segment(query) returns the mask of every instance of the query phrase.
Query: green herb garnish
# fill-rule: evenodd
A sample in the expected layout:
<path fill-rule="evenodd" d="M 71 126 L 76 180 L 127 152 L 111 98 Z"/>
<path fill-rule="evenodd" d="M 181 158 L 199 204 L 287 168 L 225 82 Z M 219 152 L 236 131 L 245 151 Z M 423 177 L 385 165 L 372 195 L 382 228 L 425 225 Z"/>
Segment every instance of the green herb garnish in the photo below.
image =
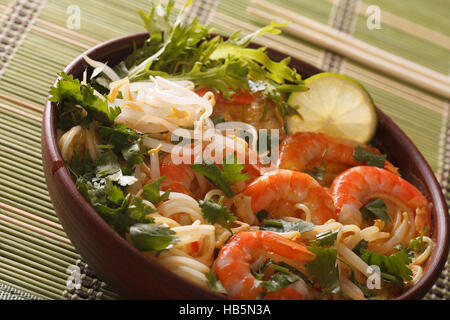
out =
<path fill-rule="evenodd" d="M 136 224 L 130 227 L 130 238 L 132 243 L 138 250 L 143 251 L 160 251 L 168 248 L 180 240 L 174 236 L 175 232 L 168 227 L 160 223 L 153 223 L 151 224 Z"/>
<path fill-rule="evenodd" d="M 166 178 L 163 176 L 158 179 L 150 183 L 145 185 L 143 189 L 143 195 L 145 199 L 149 201 L 153 204 L 156 205 L 165 200 L 169 197 L 170 193 L 170 189 L 161 194 L 160 190 L 160 186 L 161 182 Z"/>
<path fill-rule="evenodd" d="M 380 168 L 384 168 L 386 160 L 386 155 L 379 155 L 375 153 L 360 146 L 356 146 L 354 150 L 353 156 L 355 161 L 359 162 L 364 163 L 369 166 L 374 166 Z"/>
<path fill-rule="evenodd" d="M 315 224 L 301 220 L 294 222 L 288 222 L 284 220 L 280 219 L 265 219 L 260 227 L 261 230 L 266 230 L 276 232 L 284 232 L 297 231 L 303 233 L 312 230 Z"/>
<path fill-rule="evenodd" d="M 227 294 L 227 292 L 225 288 L 223 286 L 221 282 L 217 277 L 215 273 L 211 272 L 208 272 L 206 275 L 208 282 L 207 284 L 209 289 L 215 292 L 221 293 L 223 294 Z"/>
<path fill-rule="evenodd" d="M 382 199 L 376 198 L 378 199 L 373 200 L 367 204 L 365 205 L 360 209 L 363 219 L 367 221 L 370 221 L 374 219 L 379 219 L 386 222 L 391 222 L 390 216 L 386 213 L 387 209 L 386 205 Z"/>
<path fill-rule="evenodd" d="M 216 223 L 222 226 L 231 232 L 232 232 L 228 222 L 230 221 L 234 221 L 238 218 L 232 214 L 228 209 L 228 208 L 222 205 L 223 197 L 221 197 L 217 203 L 211 200 L 205 200 L 207 201 L 201 200 L 199 201 L 199 205 L 206 221 L 210 222 L 212 224 Z"/>
<path fill-rule="evenodd" d="M 322 248 L 314 245 L 312 246 L 308 246 L 308 249 L 316 255 L 315 260 L 311 261 L 306 264 L 306 268 L 309 274 L 316 279 L 322 290 L 322 295 L 329 293 L 336 293 L 340 291 L 339 274 L 337 263 L 337 250 L 332 248 Z"/>

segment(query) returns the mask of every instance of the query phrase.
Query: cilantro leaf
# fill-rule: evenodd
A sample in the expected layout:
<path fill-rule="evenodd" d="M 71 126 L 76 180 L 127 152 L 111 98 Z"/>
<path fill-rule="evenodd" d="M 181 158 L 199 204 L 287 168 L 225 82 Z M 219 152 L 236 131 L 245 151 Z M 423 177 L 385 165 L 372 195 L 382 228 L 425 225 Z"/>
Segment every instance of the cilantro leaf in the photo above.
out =
<path fill-rule="evenodd" d="M 130 238 L 132 243 L 138 250 L 143 251 L 160 251 L 169 248 L 179 241 L 177 237 L 174 236 L 175 232 L 168 227 L 163 224 L 159 223 L 153 223 L 149 224 L 136 224 L 130 227 Z"/>
<path fill-rule="evenodd" d="M 365 298 L 369 299 L 372 298 L 376 297 L 379 294 L 374 290 L 370 289 L 365 285 L 364 285 L 353 279 L 352 281 L 362 292 Z"/>
<path fill-rule="evenodd" d="M 326 171 L 325 161 L 325 157 L 327 150 L 325 150 L 322 155 L 322 166 L 320 167 L 316 167 L 312 170 L 305 170 L 305 174 L 306 173 L 310 175 L 315 179 L 319 181 L 323 181 Z"/>
<path fill-rule="evenodd" d="M 354 150 L 353 156 L 355 161 L 359 162 L 364 163 L 369 166 L 374 166 L 380 168 L 384 168 L 386 160 L 386 155 L 379 155 L 375 153 L 360 146 L 356 146 Z"/>
<path fill-rule="evenodd" d="M 264 288 L 269 292 L 274 292 L 279 290 L 299 280 L 301 278 L 297 275 L 292 273 L 275 273 L 270 280 L 263 281 L 262 284 L 263 288 Z"/>
<path fill-rule="evenodd" d="M 230 212 L 227 207 L 223 206 L 221 203 L 222 197 L 218 203 L 211 200 L 205 200 L 207 201 L 201 200 L 199 201 L 199 205 L 203 214 L 204 219 L 212 224 L 217 223 L 225 228 L 229 231 L 232 232 L 230 227 L 227 221 L 234 221 L 238 218 Z"/>
<path fill-rule="evenodd" d="M 208 272 L 206 275 L 208 282 L 207 284 L 209 289 L 215 292 L 221 293 L 223 294 L 227 294 L 227 291 L 223 286 L 221 282 L 217 277 L 216 274 L 212 272 Z"/>
<path fill-rule="evenodd" d="M 140 148 L 139 144 L 135 143 L 130 146 L 125 148 L 121 150 L 122 155 L 126 162 L 127 166 L 127 168 L 132 168 L 137 165 L 142 163 L 144 159 L 144 155 Z"/>
<path fill-rule="evenodd" d="M 338 231 L 332 232 L 329 230 L 326 231 L 321 233 L 317 235 L 313 241 L 313 242 L 318 244 L 320 246 L 324 247 L 328 247 L 333 246 L 335 241 L 336 241 L 338 233 Z"/>
<path fill-rule="evenodd" d="M 76 181 L 76 185 L 84 197 L 94 208 L 107 223 L 115 230 L 122 235 L 127 232 L 129 227 L 137 223 L 152 222 L 152 219 L 146 217 L 146 214 L 152 212 L 152 208 L 140 202 L 140 198 L 132 197 L 130 202 L 131 195 L 125 196 L 120 188 L 116 186 L 109 180 L 102 178 L 93 178 L 85 176 L 80 176 Z"/>
<path fill-rule="evenodd" d="M 423 253 L 421 252 L 425 251 L 425 247 L 423 239 L 424 233 L 426 232 L 426 228 L 419 236 L 411 240 L 409 246 L 408 244 L 407 250 L 410 252 Z"/>
<path fill-rule="evenodd" d="M 96 165 L 96 175 L 99 177 L 104 177 L 109 176 L 110 180 L 117 181 L 120 176 L 121 168 L 117 157 L 113 151 L 109 150 L 108 151 L 102 152 L 95 161 Z"/>
<path fill-rule="evenodd" d="M 304 274 L 295 268 L 284 262 L 280 262 L 276 263 L 270 259 L 267 259 L 256 271 L 251 268 L 251 272 L 255 279 L 253 286 L 256 287 L 262 286 L 266 291 L 262 292 L 258 297 L 258 299 L 263 299 L 268 292 L 274 292 L 279 290 L 301 279 L 302 279 L 308 284 L 312 283 Z M 262 280 L 264 276 L 264 271 L 268 268 L 275 270 L 268 280 Z"/>
<path fill-rule="evenodd" d="M 95 165 L 91 158 L 90 157 L 89 152 L 87 152 L 81 153 L 79 149 L 75 148 L 71 159 L 70 162 L 67 167 L 71 173 L 75 178 L 76 179 L 84 174 L 93 172 L 95 169 Z"/>
<path fill-rule="evenodd" d="M 117 124 L 113 127 L 99 126 L 98 131 L 100 136 L 102 140 L 105 144 L 113 145 L 115 151 L 120 151 L 136 143 L 136 142 L 140 137 L 138 133 L 126 125 L 121 124 Z"/>
<path fill-rule="evenodd" d="M 59 73 L 60 78 L 55 87 L 50 88 L 50 95 L 49 100 L 56 103 L 58 108 L 58 128 L 66 131 L 72 127 L 78 125 L 86 125 L 94 120 L 96 120 L 102 124 L 110 126 L 113 124 L 114 120 L 121 111 L 120 107 L 109 107 L 107 101 L 94 94 L 94 89 L 88 84 L 81 84 L 78 79 L 74 79 L 72 75 L 68 75 L 64 73 Z"/>
<path fill-rule="evenodd" d="M 156 210 L 150 206 L 144 203 L 142 199 L 138 197 L 133 197 L 129 204 L 127 209 L 127 213 L 129 216 L 137 221 L 144 221 L 146 215 L 151 213 L 156 212 Z"/>
<path fill-rule="evenodd" d="M 317 280 L 322 290 L 322 295 L 329 293 L 335 293 L 340 290 L 339 275 L 338 268 L 336 263 L 337 257 L 337 250 L 330 248 L 323 248 L 315 246 L 308 246 L 308 249 L 316 255 L 315 260 L 311 261 L 306 264 L 306 268 L 309 274 Z"/>
<path fill-rule="evenodd" d="M 387 208 L 386 205 L 382 199 L 378 198 L 374 200 L 365 205 L 360 209 L 362 216 L 364 220 L 369 221 L 375 219 L 379 219 L 386 222 L 390 222 L 391 220 L 389 216 L 386 212 Z"/>
<path fill-rule="evenodd" d="M 280 219 L 270 219 L 268 220 L 263 220 L 263 224 L 260 227 L 261 230 L 266 230 L 276 232 L 284 232 L 297 231 L 303 233 L 312 230 L 315 224 L 301 220 L 294 222 L 288 222 L 284 220 Z"/>
<path fill-rule="evenodd" d="M 121 189 L 113 184 L 110 180 L 105 180 L 105 191 L 107 196 L 107 200 L 116 205 L 121 205 L 125 199 L 124 195 Z"/>
<path fill-rule="evenodd" d="M 162 194 L 160 192 L 160 186 L 161 182 L 166 178 L 163 176 L 158 179 L 150 183 L 146 184 L 143 188 L 143 195 L 145 199 L 156 205 L 165 200 L 169 197 L 170 193 L 170 189 L 169 189 Z"/>
<path fill-rule="evenodd" d="M 411 263 L 411 259 L 406 251 L 407 250 L 401 250 L 389 256 L 382 255 L 367 250 L 361 255 L 361 259 L 369 265 L 377 265 L 382 273 L 382 277 L 386 280 L 391 281 L 395 283 L 399 286 L 404 285 L 396 280 L 396 277 L 407 281 L 412 279 L 412 272 L 407 266 Z"/>
<path fill-rule="evenodd" d="M 95 162 L 96 166 L 95 173 L 98 178 L 105 178 L 111 181 L 116 182 L 121 186 L 128 186 L 133 184 L 138 180 L 133 176 L 128 176 L 124 175 L 121 169 L 119 161 L 115 153 L 111 150 L 108 150 L 101 153 Z"/>
<path fill-rule="evenodd" d="M 284 262 L 280 262 L 276 263 L 272 262 L 268 266 L 276 270 L 280 271 L 281 270 L 276 268 L 278 267 L 282 267 L 286 269 L 285 273 L 290 272 L 295 274 L 305 281 L 306 284 L 310 284 L 312 283 L 311 281 L 307 276 L 297 269 L 288 264 Z"/>
<path fill-rule="evenodd" d="M 248 180 L 249 176 L 245 173 L 241 173 L 244 168 L 244 164 L 242 164 L 238 163 L 238 161 L 236 153 L 235 152 L 232 154 L 230 154 L 226 157 L 224 162 L 222 166 L 223 168 L 223 175 L 226 181 L 230 184 L 232 184 L 239 181 Z"/>
<path fill-rule="evenodd" d="M 223 166 L 223 171 L 214 163 L 193 164 L 190 166 L 193 170 L 198 172 L 202 174 L 212 182 L 213 184 L 224 192 L 226 196 L 230 198 L 234 196 L 234 194 L 230 186 L 232 183 L 243 180 L 247 180 L 249 178 L 248 175 L 241 173 L 245 165 L 237 163 L 237 157 L 235 153 L 226 157 Z"/>
<path fill-rule="evenodd" d="M 362 240 L 358 242 L 358 244 L 354 247 L 352 251 L 359 256 L 366 250 L 367 250 L 368 246 L 368 241 L 367 241 L 363 239 Z"/>

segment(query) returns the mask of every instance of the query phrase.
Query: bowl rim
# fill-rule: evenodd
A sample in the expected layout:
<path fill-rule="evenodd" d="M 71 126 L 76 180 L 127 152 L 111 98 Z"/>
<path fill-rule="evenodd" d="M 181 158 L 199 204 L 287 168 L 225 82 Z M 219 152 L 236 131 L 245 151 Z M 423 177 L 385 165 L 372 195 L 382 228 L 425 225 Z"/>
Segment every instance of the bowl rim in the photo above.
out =
<path fill-rule="evenodd" d="M 86 200 L 78 190 L 63 160 L 57 143 L 56 132 L 56 105 L 48 100 L 48 95 L 45 106 L 42 129 L 42 153 L 47 152 L 51 163 L 50 174 L 62 184 L 72 194 L 75 201 L 79 201 L 84 210 L 83 214 L 88 221 L 92 223 L 113 241 L 115 245 L 129 251 L 132 257 L 138 262 L 158 270 L 164 276 L 175 278 L 181 285 L 214 299 L 230 299 L 212 291 L 200 287 L 170 271 L 158 263 L 148 258 L 112 229 Z M 379 119 L 383 118 L 390 123 L 405 142 L 405 147 L 411 152 L 418 156 L 414 158 L 418 166 L 425 169 L 426 173 L 423 183 L 427 186 L 435 201 L 431 201 L 434 205 L 435 215 L 431 218 L 436 219 L 435 225 L 438 230 L 432 230 L 437 233 L 436 245 L 432 252 L 433 258 L 427 267 L 427 271 L 417 283 L 394 300 L 418 299 L 424 296 L 432 287 L 440 275 L 447 259 L 449 248 L 449 224 L 447 204 L 439 184 L 431 168 L 418 149 L 393 120 L 376 107 Z M 63 71 L 67 74 L 71 74 L 80 63 L 85 63 L 83 58 L 84 54 L 94 59 L 106 48 L 116 46 L 116 50 L 126 49 L 139 40 L 145 40 L 149 35 L 145 32 L 141 32 L 118 37 L 101 43 L 87 50 L 74 59 Z M 325 72 L 307 62 L 291 57 L 305 65 L 316 73 Z M 279 51 L 268 47 L 270 52 L 283 56 L 289 56 Z M 58 76 L 53 85 L 57 83 L 60 78 Z M 258 47 L 259 45 L 251 44 Z"/>

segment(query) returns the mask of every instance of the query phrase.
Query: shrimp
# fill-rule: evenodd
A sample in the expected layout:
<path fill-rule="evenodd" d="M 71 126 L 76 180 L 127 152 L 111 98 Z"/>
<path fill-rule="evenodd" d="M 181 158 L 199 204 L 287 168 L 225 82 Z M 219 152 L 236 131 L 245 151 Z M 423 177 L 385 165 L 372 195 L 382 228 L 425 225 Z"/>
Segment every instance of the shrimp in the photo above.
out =
<path fill-rule="evenodd" d="M 184 193 L 190 196 L 194 197 L 194 194 L 199 192 L 193 192 L 194 188 L 194 184 L 196 177 L 195 172 L 191 169 L 189 165 L 185 164 L 174 164 L 171 158 L 171 154 L 168 154 L 162 158 L 160 162 L 160 175 L 166 177 L 161 183 L 161 190 L 165 191 L 169 189 L 174 192 Z M 206 190 L 206 186 L 202 186 L 196 190 L 198 191 L 202 191 Z M 197 184 L 207 183 L 207 180 L 203 180 Z"/>
<path fill-rule="evenodd" d="M 277 169 L 257 178 L 247 186 L 243 193 L 244 196 L 251 197 L 251 208 L 254 215 L 246 215 L 246 218 L 240 217 L 246 222 L 250 224 L 254 224 L 258 221 L 255 214 L 261 210 L 267 210 L 272 218 L 282 218 L 287 216 L 296 217 L 301 217 L 302 210 L 307 220 L 311 220 L 314 224 L 322 224 L 331 219 L 337 219 L 331 196 L 327 192 L 316 180 L 309 175 L 301 172 L 282 169 Z M 245 219 L 250 219 L 253 221 L 245 221 Z"/>
<path fill-rule="evenodd" d="M 414 218 L 415 229 L 418 233 L 422 232 L 425 226 L 429 232 L 430 223 L 431 219 L 429 203 L 425 196 L 411 184 L 397 175 L 387 170 L 369 166 L 358 166 L 347 170 L 337 177 L 334 181 L 330 189 L 330 193 L 333 198 L 334 204 L 338 215 L 339 221 L 345 224 L 352 224 L 361 225 L 362 221 L 362 216 L 360 209 L 363 205 L 376 198 L 380 198 L 393 204 L 396 209 L 401 211 L 410 213 Z"/>
<path fill-rule="evenodd" d="M 252 265 L 270 258 L 275 262 L 284 262 L 296 267 L 300 267 L 305 262 L 310 261 L 315 259 L 315 254 L 306 249 L 304 244 L 295 242 L 270 231 L 241 231 L 233 236 L 226 245 L 222 247 L 219 253 L 214 266 L 217 276 L 227 291 L 230 298 L 235 299 L 256 299 L 264 290 L 261 285 L 257 285 L 256 280 L 252 274 Z M 310 293 L 303 280 L 298 281 L 275 292 L 268 293 L 265 298 L 270 299 L 278 298 L 291 299 L 305 299 Z"/>
<path fill-rule="evenodd" d="M 182 163 L 180 164 L 174 164 L 171 158 L 171 154 L 167 154 L 160 162 L 160 175 L 166 177 L 161 183 L 161 189 L 164 191 L 171 189 L 171 191 L 184 193 L 198 199 L 203 198 L 207 191 L 213 187 L 212 183 L 207 180 L 203 175 L 196 172 L 187 164 Z M 260 175 L 260 174 L 256 166 L 248 163 L 244 162 L 244 168 L 243 173 L 245 173 L 249 176 L 249 180 L 235 182 L 230 186 L 234 193 L 241 193 L 251 181 Z"/>
<path fill-rule="evenodd" d="M 350 141 L 339 140 L 320 133 L 304 132 L 299 132 L 285 137 L 280 147 L 279 168 L 302 171 L 312 170 L 316 167 L 321 167 L 324 160 L 326 167 L 326 175 L 321 185 L 330 185 L 332 181 L 338 174 L 352 166 L 363 165 L 355 160 L 353 154 L 357 143 Z M 386 161 L 385 168 L 397 174 L 397 170 L 390 162 Z M 377 148 L 363 147 L 377 154 L 381 154 Z"/>

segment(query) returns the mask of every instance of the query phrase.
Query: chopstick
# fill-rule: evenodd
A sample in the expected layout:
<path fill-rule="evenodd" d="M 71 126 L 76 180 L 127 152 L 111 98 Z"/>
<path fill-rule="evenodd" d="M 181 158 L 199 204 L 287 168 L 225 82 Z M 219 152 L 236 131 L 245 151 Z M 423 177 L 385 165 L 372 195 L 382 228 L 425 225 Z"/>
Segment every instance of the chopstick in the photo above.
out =
<path fill-rule="evenodd" d="M 450 98 L 450 78 L 440 73 L 390 53 L 386 51 L 356 39 L 349 35 L 317 22 L 301 15 L 262 0 L 253 0 L 252 3 L 270 11 L 270 13 L 251 7 L 247 9 L 248 12 L 265 20 L 270 21 L 274 20 L 274 15 L 277 15 L 286 20 L 278 22 L 293 22 L 281 29 L 292 35 L 310 42 L 347 57 L 372 68 L 390 75 L 421 88 L 444 97 Z"/>

